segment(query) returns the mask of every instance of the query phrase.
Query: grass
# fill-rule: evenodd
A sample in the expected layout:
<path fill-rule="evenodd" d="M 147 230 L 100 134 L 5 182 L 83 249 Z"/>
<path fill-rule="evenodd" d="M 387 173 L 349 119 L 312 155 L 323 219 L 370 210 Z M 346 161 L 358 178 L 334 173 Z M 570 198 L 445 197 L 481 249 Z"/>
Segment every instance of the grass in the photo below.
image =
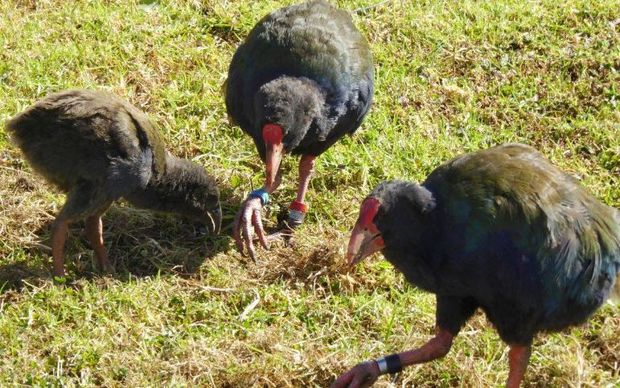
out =
<path fill-rule="evenodd" d="M 359 133 L 340 142 L 320 158 L 309 196 L 312 209 L 294 247 L 275 247 L 255 264 L 236 253 L 228 234 L 207 240 L 190 224 L 117 204 L 104 217 L 106 243 L 117 265 L 115 277 L 97 277 L 92 255 L 77 225 L 72 228 L 66 259 L 71 281 L 69 286 L 54 285 L 50 278 L 49 226 L 64 198 L 34 175 L 0 129 L 0 385 L 75 386 L 205 385 L 210 386 L 324 386 L 359 361 L 418 346 L 433 333 L 435 298 L 411 287 L 385 261 L 371 260 L 349 272 L 343 265 L 343 248 L 360 200 L 381 180 L 395 178 L 422 180 L 436 165 L 458 154 L 509 141 L 531 143 L 611 206 L 620 207 L 620 1 L 552 1 L 392 1 L 356 14 L 353 20 L 370 40 L 376 63 L 376 94 L 374 107 Z M 172 152 L 196 160 L 219 179 L 222 186 L 227 225 L 246 194 L 262 182 L 263 170 L 249 137 L 228 124 L 220 91 L 233 51 L 257 20 L 269 11 L 290 2 L 205 0 L 123 2 L 117 1 L 6 0 L 0 3 L 0 122 L 47 94 L 67 88 L 100 88 L 118 94 L 147 112 L 160 126 Z M 527 377 L 527 386 L 620 386 L 620 316 L 618 308 L 606 305 L 583 327 L 537 338 Z M 381 377 L 378 386 L 500 386 L 507 376 L 507 349 L 480 313 L 465 327 L 445 360 L 409 368 L 394 379 Z M 265 218 L 270 226 L 295 193 L 296 161 L 289 157 L 283 165 L 289 172 Z M 357 9 L 379 1 L 339 0 L 342 8 Z"/>

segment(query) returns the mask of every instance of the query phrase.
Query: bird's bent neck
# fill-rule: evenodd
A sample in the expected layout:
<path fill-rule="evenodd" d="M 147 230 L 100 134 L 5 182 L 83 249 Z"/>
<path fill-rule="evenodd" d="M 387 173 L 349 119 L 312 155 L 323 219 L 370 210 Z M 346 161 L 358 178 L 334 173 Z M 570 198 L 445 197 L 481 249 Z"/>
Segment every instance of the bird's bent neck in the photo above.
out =
<path fill-rule="evenodd" d="M 156 187 L 160 190 L 172 193 L 177 192 L 181 193 L 187 190 L 188 186 L 194 185 L 205 180 L 205 173 L 204 169 L 188 159 L 179 158 L 167 152 L 166 155 L 166 165 L 165 170 L 159 177 L 153 177 L 149 183 L 149 186 Z"/>
<path fill-rule="evenodd" d="M 144 189 L 139 189 L 125 197 L 128 201 L 138 207 L 151 210 L 179 214 L 193 218 L 197 215 L 204 214 L 204 209 L 200 208 L 201 204 L 195 202 L 191 197 L 192 188 L 206 184 L 208 179 L 203 168 L 188 160 L 176 157 L 170 153 L 166 152 L 164 171 L 160 174 L 153 176 Z"/>

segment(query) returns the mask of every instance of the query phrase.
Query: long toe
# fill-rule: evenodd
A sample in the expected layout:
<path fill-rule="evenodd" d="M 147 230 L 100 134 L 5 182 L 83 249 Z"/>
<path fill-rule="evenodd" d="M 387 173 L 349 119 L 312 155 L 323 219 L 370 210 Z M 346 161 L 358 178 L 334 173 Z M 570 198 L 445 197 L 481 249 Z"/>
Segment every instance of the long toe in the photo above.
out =
<path fill-rule="evenodd" d="M 289 228 L 285 227 L 267 236 L 267 241 L 269 244 L 278 243 L 282 242 L 284 246 L 290 246 L 294 245 L 294 231 Z"/>

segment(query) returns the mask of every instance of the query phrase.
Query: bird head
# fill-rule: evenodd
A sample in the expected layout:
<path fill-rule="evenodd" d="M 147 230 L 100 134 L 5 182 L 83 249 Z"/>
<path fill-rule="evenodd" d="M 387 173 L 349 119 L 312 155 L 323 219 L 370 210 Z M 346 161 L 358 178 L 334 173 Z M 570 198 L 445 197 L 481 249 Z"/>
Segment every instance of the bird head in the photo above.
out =
<path fill-rule="evenodd" d="M 276 125 L 282 128 L 281 138 L 285 152 L 291 152 L 302 140 L 308 131 L 311 124 L 321 115 L 325 99 L 317 83 L 305 78 L 286 76 L 281 76 L 263 85 L 255 96 L 254 104 L 256 123 L 261 126 L 264 136 L 264 125 Z"/>
<path fill-rule="evenodd" d="M 215 179 L 205 171 L 203 167 L 189 160 L 177 158 L 168 153 L 166 174 L 159 178 L 155 187 L 157 194 L 152 200 L 156 202 L 159 209 L 163 211 L 175 213 L 202 222 L 213 234 L 219 234 L 222 217 L 219 188 Z"/>
<path fill-rule="evenodd" d="M 255 139 L 258 148 L 265 161 L 267 174 L 266 179 L 267 190 L 271 188 L 274 184 L 284 152 L 290 152 L 298 146 L 308 131 L 312 122 L 319 116 L 324 99 L 317 85 L 311 80 L 295 77 L 281 76 L 263 85 L 256 94 L 254 99 L 256 123 L 260 126 L 259 131 L 263 139 Z"/>
<path fill-rule="evenodd" d="M 222 217 L 222 213 L 220 201 L 220 194 L 217 184 L 213 178 L 205 173 L 203 177 L 195 183 L 194 187 L 189 191 L 190 202 L 194 203 L 197 210 L 197 219 L 206 225 L 210 232 L 215 234 L 219 234 L 221 227 Z"/>
<path fill-rule="evenodd" d="M 376 252 L 403 244 L 415 244 L 424 230 L 426 216 L 435 206 L 435 201 L 430 191 L 423 187 L 416 184 L 399 181 L 382 182 L 362 203 L 358 219 L 352 231 L 346 255 L 346 259 L 349 265 L 355 265 L 365 258 Z"/>

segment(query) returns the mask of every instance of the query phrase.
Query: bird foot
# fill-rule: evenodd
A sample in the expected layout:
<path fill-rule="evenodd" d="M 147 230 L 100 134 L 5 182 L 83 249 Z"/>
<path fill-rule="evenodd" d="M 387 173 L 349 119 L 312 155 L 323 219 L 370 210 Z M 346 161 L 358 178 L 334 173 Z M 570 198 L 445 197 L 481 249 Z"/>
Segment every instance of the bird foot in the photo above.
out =
<path fill-rule="evenodd" d="M 291 246 L 294 241 L 294 235 L 293 230 L 285 227 L 267 236 L 267 241 L 271 244 L 282 241 L 285 246 Z"/>
<path fill-rule="evenodd" d="M 301 221 L 294 219 L 289 218 L 286 220 L 281 222 L 281 227 L 277 231 L 267 236 L 267 241 L 271 244 L 275 242 L 283 242 L 285 246 L 293 246 L 295 241 L 294 240 L 295 229 L 297 229 L 303 222 L 303 218 Z"/>

